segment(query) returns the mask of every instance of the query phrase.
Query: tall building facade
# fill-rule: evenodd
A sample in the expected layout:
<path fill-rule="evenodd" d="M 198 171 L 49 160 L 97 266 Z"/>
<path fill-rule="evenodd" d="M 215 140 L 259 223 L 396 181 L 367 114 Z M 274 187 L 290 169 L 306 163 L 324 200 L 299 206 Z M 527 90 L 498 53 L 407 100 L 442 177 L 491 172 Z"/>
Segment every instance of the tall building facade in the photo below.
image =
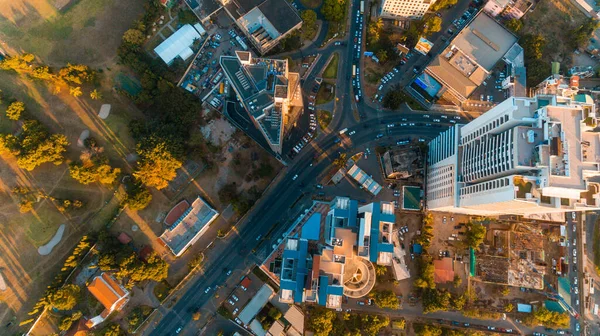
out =
<path fill-rule="evenodd" d="M 427 184 L 427 203 L 429 209 L 477 214 L 528 214 L 600 209 L 600 134 L 595 130 L 598 120 L 593 101 L 588 95 L 574 94 L 570 96 L 548 95 L 540 94 L 533 98 L 509 98 L 478 118 L 465 125 L 456 125 L 431 141 L 429 145 Z"/>
<path fill-rule="evenodd" d="M 380 16 L 387 18 L 395 18 L 418 19 L 422 18 L 432 4 L 434 4 L 437 0 L 383 0 L 381 4 Z"/>

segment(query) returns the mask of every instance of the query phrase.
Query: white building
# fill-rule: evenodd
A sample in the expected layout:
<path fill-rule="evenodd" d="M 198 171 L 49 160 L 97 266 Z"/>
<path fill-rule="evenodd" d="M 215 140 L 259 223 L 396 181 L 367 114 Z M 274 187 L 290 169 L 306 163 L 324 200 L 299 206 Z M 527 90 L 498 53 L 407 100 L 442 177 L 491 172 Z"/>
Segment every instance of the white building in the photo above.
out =
<path fill-rule="evenodd" d="M 525 15 L 532 6 L 534 2 L 527 0 L 490 0 L 484 5 L 483 11 L 494 17 L 501 16 L 507 19 L 519 19 Z"/>
<path fill-rule="evenodd" d="M 411 19 L 418 19 L 422 18 L 432 4 L 436 3 L 436 0 L 383 0 L 381 4 L 380 16 L 387 18 L 396 19 L 400 18 Z"/>
<path fill-rule="evenodd" d="M 194 26 L 187 24 L 182 27 L 170 36 L 154 49 L 155 52 L 168 66 L 178 57 L 185 61 L 195 53 L 191 48 L 195 40 L 200 39 L 205 33 L 205 31 L 200 24 L 196 23 Z"/>
<path fill-rule="evenodd" d="M 477 214 L 499 214 L 504 213 L 523 214 L 559 212 L 600 209 L 600 140 L 598 132 L 593 132 L 597 119 L 594 103 L 588 95 L 574 95 L 570 97 L 551 95 L 538 95 L 533 98 L 509 98 L 467 125 L 456 125 L 430 142 L 429 149 L 427 184 L 427 203 L 430 210 L 450 211 Z"/>

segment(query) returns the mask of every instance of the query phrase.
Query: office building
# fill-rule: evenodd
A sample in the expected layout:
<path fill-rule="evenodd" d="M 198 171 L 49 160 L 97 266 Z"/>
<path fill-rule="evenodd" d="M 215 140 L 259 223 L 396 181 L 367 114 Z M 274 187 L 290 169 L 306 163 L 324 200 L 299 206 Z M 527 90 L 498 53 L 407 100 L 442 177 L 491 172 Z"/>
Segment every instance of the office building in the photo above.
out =
<path fill-rule="evenodd" d="M 251 53 L 246 51 L 236 51 L 235 56 L 220 56 L 220 64 L 229 82 L 235 90 L 237 97 L 247 112 L 248 116 L 267 141 L 271 149 L 277 154 L 281 154 L 283 145 L 283 136 L 287 120 L 289 119 L 290 111 L 293 106 L 302 107 L 302 101 L 300 91 L 300 78 L 298 73 L 289 72 L 287 59 L 281 60 L 253 57 Z"/>
<path fill-rule="evenodd" d="M 402 263 L 403 255 L 399 255 L 400 245 L 395 239 L 393 232 L 395 222 L 394 205 L 388 202 L 375 202 L 360 207 L 357 201 L 344 197 L 337 197 L 330 203 L 316 202 L 297 224 L 300 229 L 294 231 L 283 243 L 279 273 L 280 289 L 280 301 L 288 303 L 314 303 L 335 309 L 341 308 L 343 296 L 359 298 L 369 293 L 375 284 L 376 278 L 374 264 L 392 266 L 394 271 L 402 274 L 402 278 L 409 277 L 406 265 L 395 265 Z"/>
<path fill-rule="evenodd" d="M 525 15 L 533 5 L 533 2 L 528 0 L 489 0 L 482 9 L 491 16 L 494 17 L 500 16 L 506 19 L 519 19 Z"/>
<path fill-rule="evenodd" d="M 526 77 L 518 75 L 524 72 L 522 48 L 517 44 L 517 37 L 485 13 L 479 12 L 450 42 L 446 48 L 438 55 L 433 57 L 422 73 L 417 76 L 406 88 L 407 92 L 416 99 L 419 103 L 428 108 L 440 99 L 446 104 L 454 104 L 459 106 L 471 96 L 476 89 L 488 79 L 499 61 L 503 61 L 515 68 L 507 73 L 513 73 L 524 81 Z M 514 82 L 514 77 L 507 82 Z M 508 88 L 509 83 L 502 83 Z"/>
<path fill-rule="evenodd" d="M 432 140 L 429 145 L 427 184 L 427 205 L 430 210 L 450 211 L 477 214 L 526 214 L 590 210 L 600 209 L 600 148 L 599 133 L 595 130 L 598 119 L 593 100 L 588 95 L 580 94 L 572 88 L 565 87 L 559 90 L 551 85 L 542 85 L 545 91 L 554 94 L 539 94 L 533 98 L 509 98 L 478 118 L 465 125 L 456 125 Z"/>
<path fill-rule="evenodd" d="M 282 39 L 295 30 L 299 29 L 302 25 L 302 20 L 297 10 L 293 7 L 289 1 L 273 0 L 221 0 L 222 5 L 228 14 L 262 56 L 276 46 Z"/>
<path fill-rule="evenodd" d="M 436 0 L 382 0 L 380 11 L 380 16 L 385 18 L 396 19 L 404 18 L 405 19 L 418 19 L 422 18 L 432 4 L 436 3 Z"/>

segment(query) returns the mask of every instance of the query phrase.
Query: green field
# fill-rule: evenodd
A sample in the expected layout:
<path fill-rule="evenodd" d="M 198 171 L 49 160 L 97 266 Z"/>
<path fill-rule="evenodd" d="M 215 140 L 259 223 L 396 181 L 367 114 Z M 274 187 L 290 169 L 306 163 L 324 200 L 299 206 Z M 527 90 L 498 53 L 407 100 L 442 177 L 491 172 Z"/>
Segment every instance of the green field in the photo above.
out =
<path fill-rule="evenodd" d="M 19 225 L 27 227 L 26 231 L 28 239 L 37 247 L 44 245 L 52 238 L 61 224 L 66 223 L 66 219 L 54 206 L 50 201 L 43 201 L 43 203 L 33 212 L 25 214 L 11 220 L 12 225 Z"/>
<path fill-rule="evenodd" d="M 336 51 L 336 53 L 334 53 L 332 58 L 325 70 L 324 69 L 323 76 L 325 78 L 336 79 L 337 77 L 339 59 L 339 55 Z"/>

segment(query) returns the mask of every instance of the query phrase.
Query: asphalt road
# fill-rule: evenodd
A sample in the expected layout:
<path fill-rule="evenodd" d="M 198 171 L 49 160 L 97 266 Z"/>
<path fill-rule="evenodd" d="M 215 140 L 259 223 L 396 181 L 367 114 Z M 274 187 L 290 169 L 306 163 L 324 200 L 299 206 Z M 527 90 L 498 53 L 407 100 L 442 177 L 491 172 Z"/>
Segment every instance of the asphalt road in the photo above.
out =
<path fill-rule="evenodd" d="M 322 56 L 314 70 L 303 83 L 304 93 L 312 87 L 316 75 L 332 52 L 339 52 L 343 66 L 339 68 L 336 86 L 336 106 L 333 119 L 330 125 L 331 133 L 320 135 L 303 149 L 293 160 L 285 158 L 289 165 L 286 172 L 258 202 L 237 229 L 237 234 L 231 234 L 224 239 L 216 241 L 213 247 L 205 253 L 205 271 L 197 276 L 177 295 L 177 302 L 169 308 L 163 307 L 164 312 L 162 320 L 151 330 L 150 335 L 171 335 L 181 328 L 182 335 L 194 335 L 197 331 L 200 323 L 192 320 L 192 313 L 200 308 L 204 316 L 211 316 L 225 298 L 226 294 L 254 264 L 262 262 L 261 258 L 267 255 L 278 240 L 297 216 L 311 201 L 312 187 L 323 172 L 327 171 L 334 159 L 342 152 L 354 153 L 358 146 L 375 146 L 379 144 L 392 144 L 409 133 L 411 137 L 427 139 L 432 138 L 451 125 L 452 116 L 442 120 L 440 113 L 428 112 L 431 118 L 424 118 L 422 112 L 409 110 L 405 107 L 399 111 L 384 113 L 378 108 L 364 103 L 363 99 L 357 106 L 351 92 L 351 82 L 346 79 L 352 73 L 353 45 L 345 40 L 345 45 L 335 46 L 333 41 L 323 48 L 319 48 L 325 35 L 322 31 L 315 43 L 290 56 L 294 58 L 319 52 Z M 339 129 L 349 128 L 348 132 L 357 131 L 340 143 L 336 141 Z M 351 28 L 348 36 L 353 37 L 356 28 L 355 16 L 351 16 Z M 360 123 L 352 117 L 354 108 L 359 111 L 362 119 Z M 350 13 L 354 15 L 360 1 L 354 0 Z M 227 278 L 226 273 L 227 268 L 233 270 L 233 274 Z M 434 123 L 430 120 L 436 117 L 441 119 L 441 123 Z M 414 126 L 400 126 L 400 124 L 414 122 Z M 381 139 L 375 139 L 379 133 L 385 134 Z M 308 108 L 302 117 L 308 118 Z M 427 123 L 440 125 L 434 128 Z M 388 129 L 387 124 L 396 124 Z M 219 298 L 215 297 L 216 292 L 220 294 Z M 314 157 L 320 157 L 315 163 Z"/>

